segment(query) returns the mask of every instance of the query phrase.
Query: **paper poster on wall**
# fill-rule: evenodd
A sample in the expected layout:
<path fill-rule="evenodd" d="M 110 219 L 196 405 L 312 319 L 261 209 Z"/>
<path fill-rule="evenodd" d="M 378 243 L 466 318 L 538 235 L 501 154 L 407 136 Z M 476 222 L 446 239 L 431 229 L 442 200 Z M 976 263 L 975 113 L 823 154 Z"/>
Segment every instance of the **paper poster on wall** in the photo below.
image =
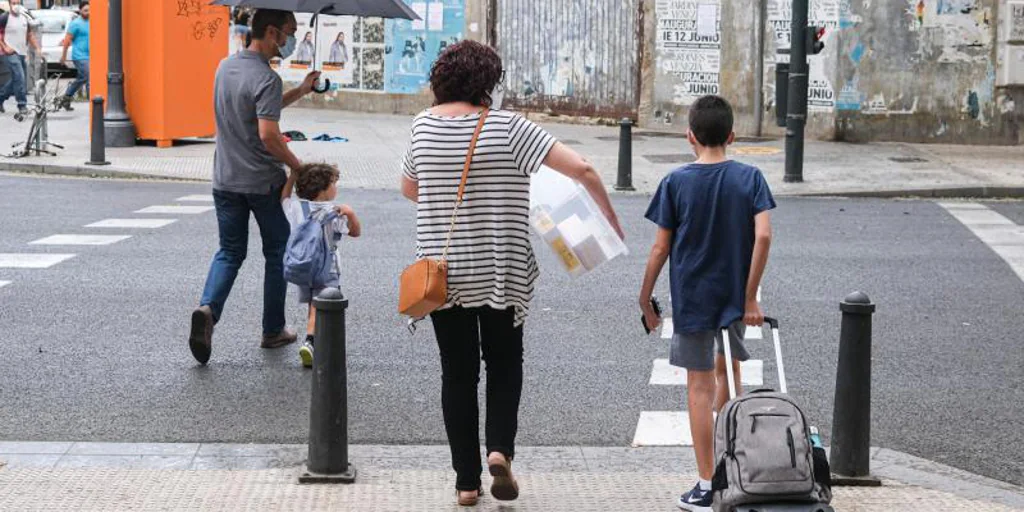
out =
<path fill-rule="evenodd" d="M 358 19 L 354 17 L 320 16 L 318 22 L 318 34 L 316 60 L 323 77 L 340 86 L 350 86 L 355 83 L 353 46 L 352 46 L 353 28 Z"/>
<path fill-rule="evenodd" d="M 808 107 L 810 111 L 832 111 L 835 107 L 836 92 L 826 70 L 823 55 L 808 57 L 809 68 Z M 768 23 L 774 39 L 776 49 L 789 49 L 791 37 L 792 0 L 773 0 L 768 2 Z M 824 42 L 828 46 L 830 35 L 838 30 L 840 18 L 840 0 L 810 0 L 808 25 L 825 28 Z M 789 63 L 789 53 L 776 53 L 775 57 L 767 57 L 777 63 Z"/>
<path fill-rule="evenodd" d="M 388 93 L 413 94 L 421 92 L 428 86 L 430 68 L 438 55 L 446 48 L 463 38 L 464 18 L 464 0 L 446 0 L 442 2 L 414 2 L 409 5 L 425 19 L 419 21 L 399 20 L 389 20 L 385 60 L 387 81 L 384 87 Z"/>
<path fill-rule="evenodd" d="M 313 54 L 315 50 L 314 29 L 310 25 L 312 15 L 307 13 L 295 13 L 298 29 L 295 36 L 298 40 L 295 51 L 288 59 L 272 59 L 270 64 L 281 76 L 285 82 L 301 82 L 309 72 L 313 70 Z"/>
<path fill-rule="evenodd" d="M 658 65 L 661 72 L 675 78 L 673 101 L 683 105 L 689 105 L 701 96 L 719 93 L 719 83 L 721 39 L 720 24 L 720 4 L 718 0 L 656 0 Z M 715 16 L 712 33 L 706 33 L 711 23 L 707 16 Z"/>

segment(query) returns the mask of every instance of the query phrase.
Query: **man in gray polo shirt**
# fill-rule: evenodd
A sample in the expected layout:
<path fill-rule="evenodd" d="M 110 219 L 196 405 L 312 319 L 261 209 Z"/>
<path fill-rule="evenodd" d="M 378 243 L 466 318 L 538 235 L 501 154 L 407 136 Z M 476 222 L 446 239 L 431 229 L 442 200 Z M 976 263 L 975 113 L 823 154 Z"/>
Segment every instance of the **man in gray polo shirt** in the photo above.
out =
<path fill-rule="evenodd" d="M 296 341 L 296 334 L 286 329 L 285 312 L 286 283 L 283 274 L 283 257 L 291 229 L 281 204 L 282 197 L 290 195 L 300 163 L 282 139 L 279 122 L 282 109 L 311 92 L 320 72 L 310 73 L 298 88 L 284 93 L 281 77 L 269 66 L 269 59 L 276 57 L 287 58 L 295 49 L 296 19 L 290 11 L 258 10 L 252 18 L 252 41 L 246 49 L 222 61 L 217 71 L 214 96 L 217 128 L 213 188 L 219 231 L 220 247 L 211 264 L 199 308 L 192 313 L 189 346 L 196 360 L 204 365 L 210 358 L 213 326 L 219 319 L 247 250 L 250 212 L 259 224 L 265 262 L 262 348 L 278 348 Z M 284 166 L 292 170 L 287 175 Z"/>

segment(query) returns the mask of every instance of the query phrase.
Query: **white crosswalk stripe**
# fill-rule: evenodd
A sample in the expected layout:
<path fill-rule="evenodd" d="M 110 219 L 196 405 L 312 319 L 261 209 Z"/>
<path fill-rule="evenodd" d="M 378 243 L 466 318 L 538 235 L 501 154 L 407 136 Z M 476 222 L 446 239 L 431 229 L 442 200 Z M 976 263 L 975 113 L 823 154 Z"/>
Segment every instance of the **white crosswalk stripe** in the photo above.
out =
<path fill-rule="evenodd" d="M 92 228 L 158 228 L 166 226 L 177 221 L 177 219 L 107 219 L 89 224 L 83 227 Z"/>
<path fill-rule="evenodd" d="M 693 446 L 688 413 L 685 411 L 642 411 L 639 420 L 632 443 L 633 447 L 652 446 Z"/>
<path fill-rule="evenodd" d="M 45 269 L 64 261 L 75 257 L 75 254 L 29 253 L 0 253 L 0 268 Z"/>
<path fill-rule="evenodd" d="M 31 242 L 30 245 L 108 245 L 122 241 L 132 237 L 129 235 L 90 235 L 68 234 L 57 234 Z"/>
<path fill-rule="evenodd" d="M 178 214 L 191 215 L 204 213 L 213 210 L 214 206 L 180 205 L 158 205 L 156 206 L 150 206 L 136 211 L 133 213 L 148 214 Z"/>
<path fill-rule="evenodd" d="M 0 288 L 2 288 L 12 283 L 10 282 L 12 281 L 0 281 Z"/>
<path fill-rule="evenodd" d="M 176 201 L 185 202 L 211 202 L 214 200 L 211 194 L 204 195 L 189 195 L 177 198 Z"/>
<path fill-rule="evenodd" d="M 945 203 L 938 203 L 969 229 L 1007 263 L 1020 279 L 1024 281 L 1024 226 L 1017 225 L 1013 221 L 981 204 L 975 203 Z"/>
<path fill-rule="evenodd" d="M 651 385 L 659 385 L 682 386 L 686 386 L 686 370 L 682 368 L 670 365 L 668 359 L 655 359 L 652 367 L 652 371 L 649 383 Z M 751 359 L 740 363 L 741 373 L 741 381 L 743 386 L 759 386 L 763 385 L 763 360 Z"/>

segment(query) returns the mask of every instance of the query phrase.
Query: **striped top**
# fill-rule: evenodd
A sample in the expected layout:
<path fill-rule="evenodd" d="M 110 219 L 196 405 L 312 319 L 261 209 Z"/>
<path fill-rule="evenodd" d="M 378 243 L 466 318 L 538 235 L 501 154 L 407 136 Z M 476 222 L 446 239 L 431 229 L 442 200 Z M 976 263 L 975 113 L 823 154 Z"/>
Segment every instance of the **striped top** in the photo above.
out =
<path fill-rule="evenodd" d="M 448 255 L 448 302 L 445 306 L 515 308 L 515 326 L 525 321 L 539 272 L 530 241 L 529 220 L 529 187 L 531 174 L 537 171 L 556 140 L 544 130 L 521 116 L 507 111 L 495 110 L 490 112 L 481 131 L 456 222 Z M 410 147 L 403 161 L 404 176 L 418 182 L 417 226 L 417 258 L 440 258 L 444 248 L 467 151 L 479 118 L 477 113 L 459 117 L 443 117 L 424 111 L 413 122 Z"/>

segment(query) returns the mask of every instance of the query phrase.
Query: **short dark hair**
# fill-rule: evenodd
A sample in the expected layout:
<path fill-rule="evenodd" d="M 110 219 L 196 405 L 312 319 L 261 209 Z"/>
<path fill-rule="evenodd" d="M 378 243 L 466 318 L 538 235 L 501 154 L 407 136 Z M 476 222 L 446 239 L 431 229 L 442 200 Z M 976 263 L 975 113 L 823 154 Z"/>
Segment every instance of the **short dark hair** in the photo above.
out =
<path fill-rule="evenodd" d="M 431 68 L 430 79 L 431 89 L 435 97 L 434 105 L 462 101 L 481 106 L 491 106 L 490 92 L 502 78 L 502 60 L 493 48 L 472 40 L 464 40 L 447 47 L 438 57 Z"/>
<path fill-rule="evenodd" d="M 319 194 L 330 187 L 330 185 L 338 180 L 340 174 L 338 168 L 332 165 L 324 163 L 309 163 L 300 167 L 296 183 L 296 193 L 301 199 L 310 200 L 315 200 Z"/>
<path fill-rule="evenodd" d="M 716 147 L 725 146 L 733 129 L 733 114 L 731 106 L 724 98 L 714 95 L 708 95 L 700 98 L 690 106 L 688 115 L 690 131 L 701 145 L 708 147 Z"/>
<path fill-rule="evenodd" d="M 85 7 L 89 6 L 90 2 L 89 0 L 81 0 L 79 4 L 79 10 L 80 10 Z"/>
<path fill-rule="evenodd" d="M 266 35 L 266 29 L 271 26 L 282 29 L 287 22 L 295 17 L 292 12 L 274 9 L 258 9 L 253 15 L 251 20 L 252 26 L 252 39 L 263 39 Z"/>

